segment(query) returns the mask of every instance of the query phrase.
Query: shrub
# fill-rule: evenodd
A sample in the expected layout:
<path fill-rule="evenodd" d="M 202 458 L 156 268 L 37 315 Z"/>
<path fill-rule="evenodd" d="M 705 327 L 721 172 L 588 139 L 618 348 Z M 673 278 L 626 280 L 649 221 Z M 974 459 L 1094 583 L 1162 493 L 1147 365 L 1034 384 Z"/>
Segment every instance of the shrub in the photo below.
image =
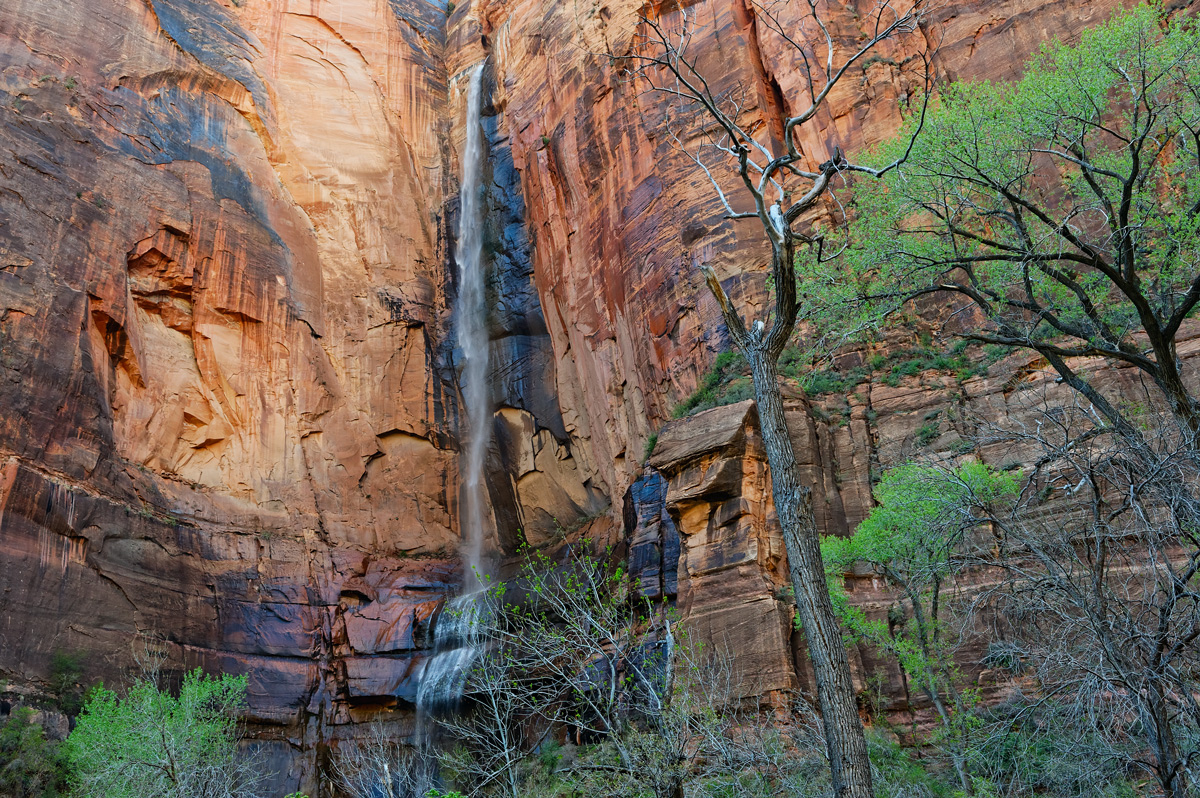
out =
<path fill-rule="evenodd" d="M 696 390 L 673 409 L 673 417 L 678 419 L 706 409 L 733 403 L 753 396 L 752 382 L 749 378 L 745 361 L 739 354 L 732 352 L 723 352 L 718 355 L 710 369 L 704 374 Z"/>
<path fill-rule="evenodd" d="M 83 794 L 119 798 L 231 798 L 248 794 L 259 777 L 249 761 L 238 757 L 236 714 L 245 701 L 246 676 L 206 677 L 198 668 L 185 676 L 177 698 L 158 688 L 152 675 L 136 681 L 124 698 L 103 687 L 93 689 L 65 746 L 76 783 Z"/>
<path fill-rule="evenodd" d="M 33 721 L 34 711 L 28 708 L 22 707 L 15 710 L 0 728 L 0 795 L 16 798 L 48 798 L 62 794 L 67 787 L 68 766 L 60 745 L 45 738 L 43 728 Z"/>
<path fill-rule="evenodd" d="M 50 692 L 54 695 L 59 708 L 69 715 L 77 715 L 82 707 L 83 693 L 78 684 L 82 676 L 84 655 L 78 652 L 72 653 L 57 650 L 52 657 L 50 669 Z"/>

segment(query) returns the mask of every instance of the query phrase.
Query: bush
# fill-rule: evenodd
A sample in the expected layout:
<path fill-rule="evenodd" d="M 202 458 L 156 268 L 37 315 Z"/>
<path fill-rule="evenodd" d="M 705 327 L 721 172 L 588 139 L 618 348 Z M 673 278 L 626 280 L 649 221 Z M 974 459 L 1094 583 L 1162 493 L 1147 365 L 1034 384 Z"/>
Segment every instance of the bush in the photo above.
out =
<path fill-rule="evenodd" d="M 673 417 L 679 419 L 700 411 L 737 402 L 753 396 L 752 382 L 749 378 L 746 363 L 739 353 L 726 351 L 718 355 L 709 371 L 704 374 L 696 391 L 676 406 L 673 411 Z"/>
<path fill-rule="evenodd" d="M 80 793 L 108 798 L 231 798 L 248 794 L 259 777 L 251 763 L 238 757 L 237 711 L 244 703 L 247 678 L 230 676 L 206 677 L 198 668 L 185 676 L 178 698 L 158 688 L 152 675 L 138 680 L 123 698 L 103 687 L 92 690 L 65 747 Z"/>
<path fill-rule="evenodd" d="M 915 437 L 916 446 L 923 448 L 933 443 L 940 435 L 940 424 L 935 420 L 924 423 L 918 430 Z"/>
<path fill-rule="evenodd" d="M 0 728 L 0 794 L 9 798 L 47 798 L 63 794 L 68 784 L 68 765 L 59 744 L 46 739 L 42 727 L 33 721 L 34 711 L 23 707 L 15 710 Z"/>
<path fill-rule="evenodd" d="M 50 669 L 50 692 L 54 695 L 60 710 L 72 716 L 77 715 L 82 708 L 83 692 L 78 683 L 82 677 L 84 655 L 80 653 L 70 653 L 56 650 L 52 657 Z"/>

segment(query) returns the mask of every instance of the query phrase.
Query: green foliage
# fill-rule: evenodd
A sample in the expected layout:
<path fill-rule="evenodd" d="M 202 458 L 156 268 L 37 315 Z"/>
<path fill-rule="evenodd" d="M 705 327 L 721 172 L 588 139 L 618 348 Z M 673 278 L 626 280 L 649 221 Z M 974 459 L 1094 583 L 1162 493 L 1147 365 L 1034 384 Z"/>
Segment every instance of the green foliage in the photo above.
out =
<path fill-rule="evenodd" d="M 878 504 L 849 538 L 825 537 L 821 549 L 836 614 L 850 639 L 870 645 L 894 657 L 915 688 L 923 691 L 937 709 L 942 725 L 929 741 L 950 753 L 960 771 L 964 789 L 970 786 L 964 763 L 979 724 L 970 712 L 979 700 L 974 691 L 964 688 L 955 663 L 953 646 L 945 630 L 949 599 L 942 590 L 962 566 L 963 556 L 971 544 L 968 533 L 994 512 L 994 507 L 1018 494 L 1017 478 L 975 462 L 965 462 L 948 469 L 910 464 L 887 471 L 874 491 Z M 884 618 L 870 618 L 862 608 L 849 602 L 842 576 L 858 563 L 865 563 L 896 589 L 899 599 Z"/>
<path fill-rule="evenodd" d="M 42 727 L 33 721 L 34 712 L 31 708 L 21 707 L 14 710 L 0 728 L 0 794 L 6 798 L 48 798 L 64 794 L 68 778 L 68 764 L 58 744 L 46 739 Z"/>
<path fill-rule="evenodd" d="M 643 453 L 643 462 L 649 460 L 657 444 L 658 438 L 658 433 L 654 433 L 649 436 L 644 446 Z"/>
<path fill-rule="evenodd" d="M 103 795 L 107 798 L 143 798 L 150 795 L 171 798 L 241 796 L 248 787 L 246 771 L 237 757 L 236 713 L 245 701 L 246 676 L 207 677 L 198 669 L 185 675 L 178 698 L 158 688 L 150 678 L 138 679 L 123 698 L 102 686 L 92 690 L 65 746 L 79 790 L 86 795 Z"/>
<path fill-rule="evenodd" d="M 969 754 L 970 767 L 978 776 L 977 783 L 996 795 L 1036 795 L 1060 797 L 1133 798 L 1144 793 L 1129 782 L 1129 775 L 1094 726 L 1057 701 L 1046 700 L 1035 703 L 1016 702 L 1001 705 L 978 713 L 978 719 L 985 733 L 981 734 Z"/>
<path fill-rule="evenodd" d="M 697 389 L 693 393 L 674 408 L 673 417 L 678 419 L 700 411 L 745 400 L 753 397 L 753 386 L 745 360 L 740 354 L 727 351 L 719 354 L 710 369 L 703 376 Z"/>
<path fill-rule="evenodd" d="M 952 796 L 955 792 L 921 762 L 913 749 L 904 747 L 877 728 L 867 729 L 868 752 L 873 768 L 873 775 L 877 785 L 876 795 L 924 795 L 939 798 Z"/>
<path fill-rule="evenodd" d="M 904 377 L 915 377 L 928 370 L 954 374 L 960 381 L 985 373 L 990 362 L 967 348 L 972 344 L 969 340 L 959 339 L 949 349 L 941 350 L 929 344 L 897 351 L 888 355 L 876 353 L 868 357 L 864 365 L 844 370 L 835 368 L 806 372 L 797 358 L 789 370 L 781 367 L 781 373 L 799 379 L 806 392 L 811 396 L 827 394 L 848 394 L 856 385 L 876 379 L 892 387 L 898 386 Z"/>
<path fill-rule="evenodd" d="M 895 352 L 888 355 L 877 353 L 870 356 L 863 365 L 844 369 L 837 367 L 813 369 L 803 346 L 789 346 L 779 358 L 779 374 L 797 381 L 809 396 L 849 394 L 859 385 L 876 378 L 895 388 L 904 377 L 914 377 L 925 371 L 936 371 L 954 374 L 961 380 L 985 373 L 995 359 L 987 350 L 982 358 L 976 350 L 968 349 L 972 342 L 959 338 L 951 348 L 943 350 L 929 344 Z M 724 352 L 719 355 L 712 366 L 704 375 L 697 390 L 674 408 L 673 418 L 681 418 L 697 412 L 754 398 L 753 384 L 747 365 L 741 355 L 733 352 Z"/>
<path fill-rule="evenodd" d="M 1185 14 L 1167 18 L 1158 7 L 1143 6 L 1115 14 L 1109 22 L 1085 33 L 1077 46 L 1046 45 L 1016 84 L 958 83 L 943 89 L 906 164 L 879 181 L 861 181 L 855 188 L 855 222 L 844 254 L 831 273 L 808 275 L 805 291 L 823 293 L 824 324 L 843 330 L 875 329 L 913 297 L 929 292 L 948 292 L 976 308 L 980 334 L 999 346 L 1032 348 L 1047 356 L 1097 355 L 1132 364 L 1166 385 L 1177 378 L 1174 356 L 1166 354 L 1182 320 L 1193 315 L 1199 296 L 1189 292 L 1200 273 L 1200 137 L 1200 94 L 1200 30 Z M 888 163 L 907 148 L 911 129 L 881 148 L 877 163 Z M 1180 399 L 1175 411 L 1195 413 Z"/>
<path fill-rule="evenodd" d="M 940 435 L 940 424 L 935 420 L 924 423 L 918 430 L 915 437 L 915 442 L 917 446 L 923 448 L 928 446 L 934 442 Z"/>
<path fill-rule="evenodd" d="M 83 691 L 79 684 L 83 674 L 84 654 L 77 652 L 56 651 L 52 656 L 50 671 L 50 692 L 54 695 L 60 709 L 71 716 L 77 715 L 82 707 Z"/>
<path fill-rule="evenodd" d="M 979 513 L 1017 495 L 1019 475 L 997 471 L 977 462 L 965 462 L 951 469 L 911 464 L 887 470 L 874 491 L 878 504 L 849 538 L 828 536 L 822 540 L 822 552 L 835 594 L 841 596 L 840 576 L 861 560 L 882 572 L 889 578 L 922 584 L 945 578 L 952 572 L 957 547 L 963 545 L 965 532 L 979 522 Z"/>

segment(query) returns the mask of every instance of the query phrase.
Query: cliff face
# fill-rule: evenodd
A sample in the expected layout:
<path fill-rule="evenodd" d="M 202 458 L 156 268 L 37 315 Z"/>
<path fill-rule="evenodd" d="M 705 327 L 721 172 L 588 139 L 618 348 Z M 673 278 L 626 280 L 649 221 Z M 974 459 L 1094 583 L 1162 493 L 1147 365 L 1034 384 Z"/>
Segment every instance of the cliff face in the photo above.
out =
<path fill-rule="evenodd" d="M 43 675 L 54 651 L 86 650 L 88 676 L 119 680 L 139 632 L 166 639 L 171 662 L 249 672 L 251 719 L 284 727 L 292 744 L 313 744 L 359 700 L 406 693 L 424 618 L 454 581 L 457 540 L 453 378 L 448 347 L 447 199 L 454 190 L 441 9 L 428 3 L 49 2 L 13 0 L 0 15 L 0 231 L 4 256 L 0 274 L 0 553 L 0 669 L 15 675 Z"/>
<path fill-rule="evenodd" d="M 713 353 L 729 347 L 719 313 L 695 266 L 701 261 L 712 265 L 732 295 L 748 302 L 754 317 L 767 256 L 756 221 L 728 222 L 707 180 L 662 131 L 666 100 L 631 82 L 604 53 L 625 54 L 643 34 L 636 21 L 647 5 L 629 0 L 561 3 L 491 0 L 474 4 L 498 74 L 495 102 L 504 107 L 514 160 L 521 175 L 534 249 L 535 280 L 559 362 L 558 395 L 568 427 L 585 445 L 598 476 L 613 494 L 621 493 L 637 471 L 644 441 L 669 416 L 672 405 L 692 391 Z M 1118 4 L 1107 0 L 1074 0 L 1064 3 L 1019 0 L 1007 3 L 943 3 L 922 30 L 883 50 L 848 77 L 824 113 L 802 131 L 800 143 L 812 169 L 829 158 L 835 144 L 851 152 L 873 145 L 897 130 L 916 91 L 908 61 L 919 52 L 933 51 L 936 74 L 953 79 L 1004 79 L 1017 75 L 1025 59 L 1046 39 L 1071 36 L 1105 18 Z M 682 6 L 692 21 L 692 50 L 716 92 L 740 88 L 748 115 L 772 106 L 805 95 L 802 67 L 781 37 L 758 19 L 749 0 L 704 0 L 660 6 L 666 24 L 678 24 Z M 835 40 L 846 48 L 863 34 L 875 2 L 853 2 L 824 8 Z M 777 4 L 784 28 L 814 35 L 800 19 L 800 4 Z"/>
<path fill-rule="evenodd" d="M 771 530 L 768 483 L 747 407 L 721 411 L 714 445 L 655 455 L 662 474 L 641 474 L 642 445 L 726 342 L 716 309 L 693 265 L 709 261 L 733 293 L 753 304 L 760 293 L 763 250 L 753 223 L 725 223 L 707 185 L 660 134 L 660 100 L 637 93 L 602 53 L 628 48 L 642 3 L 476 0 L 448 9 L 430 0 L 3 0 L 0 16 L 0 561 L 0 673 L 37 683 L 55 651 L 88 651 L 87 676 L 119 681 L 131 662 L 130 640 L 148 634 L 178 663 L 250 673 L 250 714 L 289 785 L 311 777 L 311 751 L 378 707 L 410 705 L 436 603 L 457 583 L 459 408 L 454 346 L 454 242 L 466 67 L 487 56 L 488 231 L 496 424 L 488 481 L 500 546 L 542 542 L 598 513 L 622 525 L 647 592 L 677 596 L 685 611 L 719 635 L 743 627 L 766 690 L 788 689 L 797 679 L 787 607 L 778 593 L 782 548 Z M 926 29 L 857 72 L 802 143 L 812 162 L 878 141 L 899 125 L 912 92 L 902 64 L 933 41 L 939 73 L 953 78 L 1007 78 L 1043 39 L 1074 34 L 1110 13 L 1110 0 L 946 3 Z M 869 465 L 943 396 L 920 385 L 849 408 L 845 426 L 822 425 L 796 400 L 797 432 L 823 490 L 826 529 L 848 530 L 869 507 Z M 702 25 L 694 45 L 724 87 L 742 84 L 759 108 L 795 95 L 801 72 L 744 0 L 685 3 Z M 854 39 L 863 2 L 828 9 L 839 40 Z"/>

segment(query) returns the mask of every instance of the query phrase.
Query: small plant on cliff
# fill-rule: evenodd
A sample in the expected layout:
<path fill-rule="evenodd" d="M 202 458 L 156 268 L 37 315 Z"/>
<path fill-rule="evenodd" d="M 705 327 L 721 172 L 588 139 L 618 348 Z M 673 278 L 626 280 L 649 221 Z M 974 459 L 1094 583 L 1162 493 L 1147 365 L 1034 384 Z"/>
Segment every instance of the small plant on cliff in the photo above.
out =
<path fill-rule="evenodd" d="M 658 433 L 654 433 L 650 435 L 645 444 L 643 452 L 643 462 L 648 461 L 652 454 L 658 442 Z"/>
<path fill-rule="evenodd" d="M 250 795 L 260 777 L 254 763 L 238 753 L 237 713 L 245 703 L 246 677 L 226 675 L 207 677 L 198 669 L 185 675 L 177 697 L 159 687 L 154 673 L 138 679 L 123 697 L 104 687 L 93 689 L 65 746 L 79 794 L 102 795 L 106 798 L 236 798 Z"/>
<path fill-rule="evenodd" d="M 703 410 L 751 398 L 752 392 L 748 391 L 748 369 L 744 358 L 738 353 L 728 351 L 718 354 L 712 366 L 701 378 L 697 389 L 674 408 L 673 417 L 678 419 Z"/>
<path fill-rule="evenodd" d="M 50 671 L 50 691 L 55 697 L 60 709 L 68 715 L 77 715 L 82 708 L 83 692 L 79 683 L 83 673 L 84 654 L 77 652 L 56 651 L 52 657 Z"/>

